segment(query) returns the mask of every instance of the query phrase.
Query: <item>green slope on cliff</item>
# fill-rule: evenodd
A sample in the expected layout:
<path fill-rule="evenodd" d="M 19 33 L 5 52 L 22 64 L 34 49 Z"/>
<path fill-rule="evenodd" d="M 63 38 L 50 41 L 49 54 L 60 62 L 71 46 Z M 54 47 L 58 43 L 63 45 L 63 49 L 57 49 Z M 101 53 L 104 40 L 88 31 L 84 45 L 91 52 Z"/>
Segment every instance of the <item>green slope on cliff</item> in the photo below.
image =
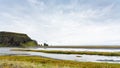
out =
<path fill-rule="evenodd" d="M 32 46 L 33 47 L 38 45 L 36 41 L 31 39 L 30 36 L 29 38 L 27 34 L 18 33 L 8 32 L 0 32 L 0 46 L 3 47 L 31 47 Z"/>

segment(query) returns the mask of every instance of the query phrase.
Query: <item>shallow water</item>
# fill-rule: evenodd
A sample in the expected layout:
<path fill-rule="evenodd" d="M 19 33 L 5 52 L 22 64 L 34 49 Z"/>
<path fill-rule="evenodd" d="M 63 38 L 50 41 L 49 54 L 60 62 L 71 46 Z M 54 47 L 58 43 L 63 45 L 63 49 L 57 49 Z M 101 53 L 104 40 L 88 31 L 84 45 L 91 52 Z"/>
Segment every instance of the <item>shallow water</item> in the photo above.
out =
<path fill-rule="evenodd" d="M 11 49 L 14 49 L 14 48 L 0 48 L 0 55 L 26 55 L 27 53 L 21 52 L 21 51 L 11 51 Z M 16 49 L 16 48 L 15 49 Z"/>
<path fill-rule="evenodd" d="M 86 48 L 88 49 L 82 48 L 33 48 L 33 50 L 56 50 L 69 51 L 88 51 L 101 52 L 120 52 L 120 49 L 90 49 Z"/>
<path fill-rule="evenodd" d="M 36 56 L 40 56 L 52 58 L 56 59 L 67 60 L 81 61 L 84 62 L 103 62 L 116 63 L 120 63 L 120 56 L 105 56 L 91 55 L 84 55 L 70 54 L 52 54 L 48 53 L 34 52 L 29 52 L 15 51 L 10 51 L 11 49 L 15 49 L 13 48 L 0 48 L 0 55 L 23 55 Z M 64 50 L 63 48 L 62 50 Z"/>

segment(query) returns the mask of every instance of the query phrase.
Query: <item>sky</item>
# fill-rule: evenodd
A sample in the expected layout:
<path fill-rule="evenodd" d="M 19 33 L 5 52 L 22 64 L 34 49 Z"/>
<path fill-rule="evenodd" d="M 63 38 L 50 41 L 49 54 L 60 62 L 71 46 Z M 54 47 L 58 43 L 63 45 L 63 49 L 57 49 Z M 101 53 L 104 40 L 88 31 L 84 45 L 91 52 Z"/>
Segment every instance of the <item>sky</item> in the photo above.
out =
<path fill-rule="evenodd" d="M 51 45 L 120 45 L 120 0 L 0 0 L 0 31 L 7 31 L 12 32 L 25 33 L 33 39 L 37 41 L 41 44 L 42 43 L 47 43 Z"/>

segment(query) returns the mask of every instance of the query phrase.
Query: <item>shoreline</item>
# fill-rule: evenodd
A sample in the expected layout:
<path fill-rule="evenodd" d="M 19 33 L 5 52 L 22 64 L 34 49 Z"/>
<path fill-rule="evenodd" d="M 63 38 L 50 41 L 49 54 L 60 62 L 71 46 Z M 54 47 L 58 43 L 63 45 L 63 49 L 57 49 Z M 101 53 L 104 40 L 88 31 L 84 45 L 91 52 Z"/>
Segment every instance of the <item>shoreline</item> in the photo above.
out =
<path fill-rule="evenodd" d="M 84 45 L 79 46 L 75 45 L 75 46 L 70 45 L 72 46 L 63 46 L 57 45 L 59 46 L 55 45 L 57 46 L 53 45 L 55 46 L 39 46 L 39 48 L 83 48 L 90 49 L 88 48 L 93 49 L 120 49 L 120 45 L 114 46 L 116 45 L 112 46 L 114 45 L 110 46 L 111 45 L 107 46 L 102 45 L 100 46 L 101 45 L 97 46 L 92 46 L 94 45 L 86 46 L 82 46 Z"/>

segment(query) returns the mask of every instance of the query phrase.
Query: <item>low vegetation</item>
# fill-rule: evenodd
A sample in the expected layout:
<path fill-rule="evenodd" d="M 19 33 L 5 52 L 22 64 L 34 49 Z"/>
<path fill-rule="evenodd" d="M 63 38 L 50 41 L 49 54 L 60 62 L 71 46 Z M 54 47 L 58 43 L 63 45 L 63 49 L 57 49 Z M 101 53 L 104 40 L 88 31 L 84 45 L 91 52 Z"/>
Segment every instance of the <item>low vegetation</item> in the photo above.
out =
<path fill-rule="evenodd" d="M 83 51 L 66 51 L 52 50 L 34 50 L 20 49 L 12 49 L 15 51 L 25 51 L 38 52 L 50 53 L 61 54 L 79 54 L 84 55 L 82 54 L 91 55 L 96 55 L 109 56 L 120 56 L 120 52 L 97 52 Z"/>
<path fill-rule="evenodd" d="M 119 68 L 120 66 L 120 64 L 105 63 L 100 63 L 86 62 L 79 62 L 73 61 L 61 60 L 57 60 L 48 58 L 33 56 L 0 56 L 0 68 Z"/>

